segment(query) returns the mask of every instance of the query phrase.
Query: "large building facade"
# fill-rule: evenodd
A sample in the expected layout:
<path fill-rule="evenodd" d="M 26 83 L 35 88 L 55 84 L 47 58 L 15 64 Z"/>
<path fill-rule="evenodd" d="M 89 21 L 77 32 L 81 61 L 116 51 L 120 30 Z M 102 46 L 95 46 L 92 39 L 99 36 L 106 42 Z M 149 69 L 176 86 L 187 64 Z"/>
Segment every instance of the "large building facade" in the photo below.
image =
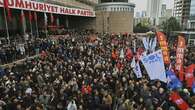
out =
<path fill-rule="evenodd" d="M 188 22 L 188 26 L 187 30 L 188 32 L 186 33 L 191 33 L 189 35 L 189 39 L 190 39 L 188 43 L 193 46 L 195 46 L 195 0 L 191 0 L 190 7 L 190 14 Z"/>
<path fill-rule="evenodd" d="M 159 25 L 159 19 L 161 16 L 162 4 L 162 0 L 147 0 L 147 17 L 151 19 L 151 20 L 152 25 Z"/>
<path fill-rule="evenodd" d="M 189 46 L 195 46 L 195 0 L 175 0 L 174 9 L 174 16 L 178 18 L 179 19 L 183 29 L 184 30 L 178 33 L 183 33 L 188 38 L 188 42 Z"/>
<path fill-rule="evenodd" d="M 3 8 L 5 7 L 3 1 L 5 0 L 0 0 L 0 35 L 2 36 L 6 36 L 6 30 L 8 29 L 10 36 L 13 36 L 17 34 L 23 34 L 26 32 L 34 34 L 32 35 L 37 35 L 37 33 L 44 32 L 48 32 L 44 30 L 48 29 L 48 31 L 53 29 L 54 28 L 77 29 L 77 30 L 84 29 L 91 29 L 96 27 L 94 27 L 95 15 L 94 7 L 98 2 L 98 0 L 9 0 L 8 4 L 8 8 Z M 6 27 L 6 22 L 7 24 L 7 28 Z M 3 13 L 6 12 L 6 14 Z M 11 18 L 10 20 L 8 19 Z"/>
<path fill-rule="evenodd" d="M 194 1 L 192 0 L 175 0 L 174 3 L 174 16 L 179 20 L 181 25 L 183 29 L 186 29 L 188 24 L 188 20 L 190 15 L 190 7 L 191 1 Z"/>
<path fill-rule="evenodd" d="M 190 14 L 188 22 L 189 22 L 189 29 L 191 29 L 195 31 L 195 0 L 193 0 L 191 1 L 190 10 Z"/>
<path fill-rule="evenodd" d="M 127 1 L 129 0 L 100 0 L 98 5 L 97 5 L 95 9 L 96 9 L 96 31 L 99 32 L 107 32 L 114 33 L 112 32 L 119 33 L 132 33 L 133 31 L 133 23 L 134 9 L 135 5 L 129 2 Z"/>

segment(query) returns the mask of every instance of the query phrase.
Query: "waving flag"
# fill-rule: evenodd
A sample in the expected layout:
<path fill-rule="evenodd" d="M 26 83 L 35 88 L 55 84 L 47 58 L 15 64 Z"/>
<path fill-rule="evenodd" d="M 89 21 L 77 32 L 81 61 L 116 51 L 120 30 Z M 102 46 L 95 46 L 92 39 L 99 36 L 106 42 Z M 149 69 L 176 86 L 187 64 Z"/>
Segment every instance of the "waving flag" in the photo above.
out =
<path fill-rule="evenodd" d="M 157 51 L 152 53 L 146 56 L 142 56 L 141 59 L 142 62 L 151 80 L 155 80 L 158 79 L 164 82 L 167 82 L 166 74 L 165 72 L 165 68 L 163 60 L 162 51 L 160 50 Z"/>
<path fill-rule="evenodd" d="M 161 32 L 157 32 L 157 38 L 159 43 L 162 50 L 164 62 L 165 64 L 169 64 L 170 62 L 170 57 L 169 53 L 167 40 L 165 35 Z"/>
<path fill-rule="evenodd" d="M 124 50 L 123 47 L 120 51 L 120 56 L 118 56 L 122 59 L 124 59 L 125 55 L 124 57 Z"/>
<path fill-rule="evenodd" d="M 178 92 L 172 92 L 170 95 L 169 99 L 174 103 L 175 103 L 180 110 L 188 110 L 189 109 L 189 105 L 182 99 Z"/>
<path fill-rule="evenodd" d="M 185 40 L 183 36 L 179 36 L 178 39 L 178 44 L 176 54 L 176 65 L 175 63 L 176 70 L 179 70 L 180 71 L 183 67 L 184 51 L 185 47 L 186 47 Z"/>
<path fill-rule="evenodd" d="M 149 39 L 147 37 L 143 37 L 145 38 L 142 38 L 142 41 L 145 49 L 148 50 L 149 48 L 149 41 L 148 43 Z"/>
<path fill-rule="evenodd" d="M 9 7 L 9 1 L 8 0 L 4 0 L 4 7 L 6 8 L 8 15 L 8 20 L 11 21 L 11 15 L 12 17 L 11 10 Z"/>
<path fill-rule="evenodd" d="M 118 53 L 116 49 L 115 48 L 112 52 L 112 58 L 113 60 L 117 60 L 118 58 Z"/>
<path fill-rule="evenodd" d="M 129 47 L 126 51 L 126 58 L 129 62 L 131 60 L 133 56 L 132 52 L 130 48 Z"/>
<path fill-rule="evenodd" d="M 144 52 L 144 49 L 142 48 L 138 48 L 137 52 L 136 53 L 136 60 L 140 60 L 141 57 Z"/>
<path fill-rule="evenodd" d="M 153 53 L 154 52 L 156 47 L 157 41 L 156 37 L 155 37 L 152 42 L 150 49 Z"/>
<path fill-rule="evenodd" d="M 176 76 L 175 73 L 174 73 L 170 70 L 166 72 L 167 76 L 167 84 L 168 88 L 173 89 L 177 89 L 182 87 L 182 83 L 180 81 Z"/>
<path fill-rule="evenodd" d="M 134 68 L 135 68 L 136 65 L 135 58 L 134 56 L 131 63 L 131 67 Z"/>
<path fill-rule="evenodd" d="M 192 90 L 195 95 L 195 81 L 194 81 L 192 86 Z"/>
<path fill-rule="evenodd" d="M 194 76 L 193 71 L 194 73 L 194 66 L 192 65 L 188 66 L 186 69 L 185 78 L 187 86 L 188 87 L 192 88 L 193 83 L 195 79 Z"/>
<path fill-rule="evenodd" d="M 134 66 L 133 70 L 137 78 L 141 78 L 142 76 L 142 75 L 141 71 L 140 66 L 138 61 L 135 65 L 135 68 Z"/>

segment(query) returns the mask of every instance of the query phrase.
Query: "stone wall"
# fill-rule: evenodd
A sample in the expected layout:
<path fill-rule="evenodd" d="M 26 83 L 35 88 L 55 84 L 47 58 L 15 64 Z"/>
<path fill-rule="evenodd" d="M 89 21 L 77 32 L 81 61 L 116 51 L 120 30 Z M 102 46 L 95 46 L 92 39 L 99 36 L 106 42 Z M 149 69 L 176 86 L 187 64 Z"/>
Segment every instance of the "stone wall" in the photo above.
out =
<path fill-rule="evenodd" d="M 100 11 L 96 11 L 96 31 L 99 32 L 107 32 L 114 33 L 112 32 L 118 33 L 122 33 L 126 32 L 131 33 L 133 32 L 133 12 L 110 12 Z"/>

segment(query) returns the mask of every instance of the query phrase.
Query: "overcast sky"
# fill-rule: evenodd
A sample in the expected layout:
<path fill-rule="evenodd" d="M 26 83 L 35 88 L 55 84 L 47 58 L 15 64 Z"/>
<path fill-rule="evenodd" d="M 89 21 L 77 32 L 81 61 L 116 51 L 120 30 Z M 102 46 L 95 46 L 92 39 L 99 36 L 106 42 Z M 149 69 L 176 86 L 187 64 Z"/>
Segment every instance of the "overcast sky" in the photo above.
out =
<path fill-rule="evenodd" d="M 147 0 L 132 0 L 130 1 L 136 4 L 135 11 L 136 12 L 138 12 L 139 10 L 139 12 L 143 10 L 146 10 L 147 4 Z M 168 9 L 172 9 L 174 6 L 174 0 L 163 0 L 163 3 L 166 4 Z"/>

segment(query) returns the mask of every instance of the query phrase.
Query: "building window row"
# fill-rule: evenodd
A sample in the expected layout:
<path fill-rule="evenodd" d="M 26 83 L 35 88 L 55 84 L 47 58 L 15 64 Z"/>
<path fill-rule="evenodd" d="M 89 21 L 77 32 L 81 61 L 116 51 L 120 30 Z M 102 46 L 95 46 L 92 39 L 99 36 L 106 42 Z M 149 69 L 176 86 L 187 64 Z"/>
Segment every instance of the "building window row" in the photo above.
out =
<path fill-rule="evenodd" d="M 122 12 L 129 11 L 133 11 L 134 9 L 130 7 L 98 7 L 100 8 L 96 8 L 96 10 L 103 11 L 124 11 Z"/>

